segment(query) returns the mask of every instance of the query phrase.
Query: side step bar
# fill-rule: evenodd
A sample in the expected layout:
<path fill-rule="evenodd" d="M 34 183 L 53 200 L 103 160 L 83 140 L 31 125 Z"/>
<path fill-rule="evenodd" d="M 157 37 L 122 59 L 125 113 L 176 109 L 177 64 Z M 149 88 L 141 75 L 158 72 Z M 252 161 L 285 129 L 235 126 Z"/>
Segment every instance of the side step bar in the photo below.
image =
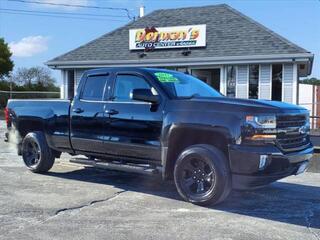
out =
<path fill-rule="evenodd" d="M 92 160 L 85 158 L 73 158 L 69 160 L 71 161 L 69 162 L 74 163 L 81 164 L 98 168 L 103 169 L 113 170 L 129 172 L 142 174 L 151 175 L 159 174 L 161 169 L 152 167 L 150 165 L 134 164 L 129 164 L 110 162 L 105 162 Z"/>

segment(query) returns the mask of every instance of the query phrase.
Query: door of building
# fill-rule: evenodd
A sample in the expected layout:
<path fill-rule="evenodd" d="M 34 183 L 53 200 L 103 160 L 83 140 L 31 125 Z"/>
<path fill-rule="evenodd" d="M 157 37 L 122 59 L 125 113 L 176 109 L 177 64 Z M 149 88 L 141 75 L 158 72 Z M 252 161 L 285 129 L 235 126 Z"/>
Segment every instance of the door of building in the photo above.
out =
<path fill-rule="evenodd" d="M 220 91 L 220 68 L 217 68 L 213 69 L 193 69 L 191 74 L 203 81 L 210 85 L 215 89 L 218 91 Z"/>

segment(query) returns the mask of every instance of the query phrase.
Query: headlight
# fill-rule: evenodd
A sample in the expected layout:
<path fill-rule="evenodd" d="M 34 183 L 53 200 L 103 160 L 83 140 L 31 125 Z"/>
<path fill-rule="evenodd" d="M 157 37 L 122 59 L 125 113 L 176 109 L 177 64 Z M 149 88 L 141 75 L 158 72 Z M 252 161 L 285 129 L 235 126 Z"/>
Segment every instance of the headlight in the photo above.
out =
<path fill-rule="evenodd" d="M 261 115 L 263 116 L 246 116 L 246 122 L 249 124 L 253 125 L 253 127 L 257 128 L 261 128 L 266 129 L 264 128 L 272 129 L 276 128 L 276 116 L 272 115 L 268 116 Z"/>
<path fill-rule="evenodd" d="M 245 124 L 242 129 L 242 134 L 241 134 L 244 141 L 244 142 L 249 141 L 252 143 L 255 142 L 255 143 L 263 141 L 272 141 L 276 139 L 276 116 L 274 115 L 269 115 L 253 116 L 249 115 L 251 116 L 246 116 L 246 120 Z"/>

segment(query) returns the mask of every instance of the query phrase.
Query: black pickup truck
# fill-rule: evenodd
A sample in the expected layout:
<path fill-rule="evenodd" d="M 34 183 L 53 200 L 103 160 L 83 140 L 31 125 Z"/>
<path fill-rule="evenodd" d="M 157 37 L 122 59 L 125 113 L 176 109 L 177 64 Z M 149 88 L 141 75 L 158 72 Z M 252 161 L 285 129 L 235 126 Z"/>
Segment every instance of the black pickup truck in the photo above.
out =
<path fill-rule="evenodd" d="M 46 172 L 53 166 L 55 158 L 60 158 L 61 152 L 86 156 L 73 158 L 74 162 L 108 169 L 155 174 L 161 174 L 163 179 L 173 179 L 180 196 L 187 201 L 198 204 L 215 204 L 224 200 L 232 188 L 239 189 L 259 187 L 290 175 L 299 174 L 305 171 L 313 154 L 313 147 L 309 138 L 309 114 L 307 110 L 298 106 L 275 101 L 234 99 L 225 97 L 203 82 L 190 75 L 174 71 L 146 68 L 105 68 L 85 72 L 79 83 L 76 95 L 73 100 L 10 100 L 5 111 L 8 130 L 7 140 L 15 142 L 26 166 L 32 171 L 38 173 Z"/>

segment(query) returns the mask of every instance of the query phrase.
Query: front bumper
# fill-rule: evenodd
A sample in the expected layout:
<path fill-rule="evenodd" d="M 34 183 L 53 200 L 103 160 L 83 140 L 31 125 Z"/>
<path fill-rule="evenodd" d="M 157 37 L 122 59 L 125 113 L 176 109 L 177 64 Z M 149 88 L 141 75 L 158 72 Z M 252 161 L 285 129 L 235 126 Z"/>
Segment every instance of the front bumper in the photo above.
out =
<path fill-rule="evenodd" d="M 244 189 L 253 188 L 265 185 L 285 177 L 296 174 L 300 166 L 306 162 L 309 163 L 313 153 L 313 147 L 311 143 L 305 150 L 285 154 L 282 152 L 274 145 L 256 146 L 234 145 L 229 145 L 229 156 L 230 166 L 232 174 L 233 188 L 238 189 Z M 264 167 L 259 169 L 260 157 L 262 154 L 267 156 L 266 162 Z"/>

